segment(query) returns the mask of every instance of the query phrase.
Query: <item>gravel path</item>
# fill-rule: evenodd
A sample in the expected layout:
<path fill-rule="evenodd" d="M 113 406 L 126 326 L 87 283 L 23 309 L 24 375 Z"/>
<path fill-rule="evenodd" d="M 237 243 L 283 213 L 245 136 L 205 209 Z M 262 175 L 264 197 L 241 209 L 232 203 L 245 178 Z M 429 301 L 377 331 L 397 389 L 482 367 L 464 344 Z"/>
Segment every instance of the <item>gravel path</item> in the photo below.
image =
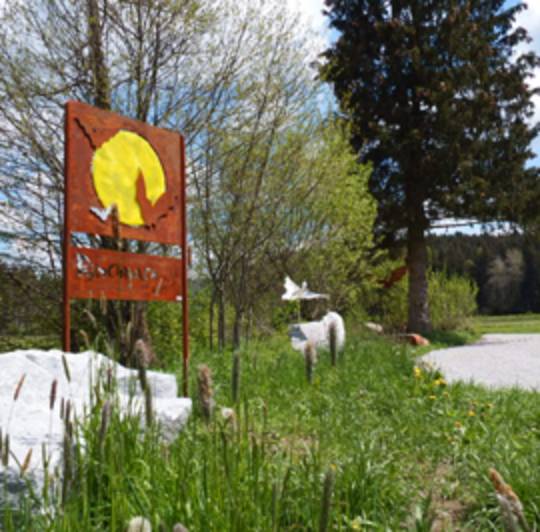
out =
<path fill-rule="evenodd" d="M 433 351 L 424 356 L 420 360 L 431 363 L 440 370 L 449 382 L 461 381 L 484 385 L 493 388 L 505 388 L 517 386 L 524 389 L 540 391 L 540 334 L 487 334 L 478 343 L 466 346 Z"/>

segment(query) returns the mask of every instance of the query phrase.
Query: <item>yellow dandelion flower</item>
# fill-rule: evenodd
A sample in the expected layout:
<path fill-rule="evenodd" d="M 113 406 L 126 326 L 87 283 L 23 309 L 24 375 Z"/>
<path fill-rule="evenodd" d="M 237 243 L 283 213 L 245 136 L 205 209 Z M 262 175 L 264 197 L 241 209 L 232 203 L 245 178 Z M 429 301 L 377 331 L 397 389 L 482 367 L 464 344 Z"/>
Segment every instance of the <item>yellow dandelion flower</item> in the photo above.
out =
<path fill-rule="evenodd" d="M 415 378 L 420 378 L 422 375 L 422 371 L 419 367 L 415 366 L 414 369 L 414 374 Z"/>
<path fill-rule="evenodd" d="M 471 417 L 477 416 L 476 415 L 476 414 L 474 410 L 469 410 L 468 412 L 468 416 Z"/>
<path fill-rule="evenodd" d="M 430 394 L 429 399 L 434 400 L 436 399 L 436 395 L 431 395 Z"/>
<path fill-rule="evenodd" d="M 360 517 L 356 517 L 353 521 L 350 522 L 350 526 L 352 530 L 358 531 L 362 530 L 361 522 L 361 518 Z"/>

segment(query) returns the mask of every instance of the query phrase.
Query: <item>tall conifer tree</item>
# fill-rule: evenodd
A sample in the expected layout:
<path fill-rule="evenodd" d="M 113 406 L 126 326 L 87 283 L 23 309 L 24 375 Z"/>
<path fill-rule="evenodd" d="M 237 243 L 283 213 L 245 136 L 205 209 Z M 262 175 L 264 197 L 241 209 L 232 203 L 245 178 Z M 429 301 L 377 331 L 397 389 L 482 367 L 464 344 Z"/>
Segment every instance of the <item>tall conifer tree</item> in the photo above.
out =
<path fill-rule="evenodd" d="M 430 328 L 426 275 L 427 261 L 425 232 L 436 220 L 448 217 L 475 217 L 481 220 L 517 220 L 538 185 L 538 169 L 525 166 L 532 155 L 530 144 L 538 132 L 538 126 L 530 123 L 534 110 L 531 97 L 538 92 L 527 83 L 534 68 L 540 65 L 540 58 L 533 53 L 517 53 L 529 39 L 525 29 L 515 27 L 515 16 L 526 7 L 522 2 L 510 8 L 505 0 L 325 0 L 331 27 L 339 33 L 337 40 L 327 51 L 323 75 L 333 86 L 343 112 L 353 123 L 352 143 L 363 161 L 373 161 L 373 171 L 370 188 L 379 203 L 378 226 L 387 239 L 406 235 L 409 274 L 409 330 L 426 333 Z"/>

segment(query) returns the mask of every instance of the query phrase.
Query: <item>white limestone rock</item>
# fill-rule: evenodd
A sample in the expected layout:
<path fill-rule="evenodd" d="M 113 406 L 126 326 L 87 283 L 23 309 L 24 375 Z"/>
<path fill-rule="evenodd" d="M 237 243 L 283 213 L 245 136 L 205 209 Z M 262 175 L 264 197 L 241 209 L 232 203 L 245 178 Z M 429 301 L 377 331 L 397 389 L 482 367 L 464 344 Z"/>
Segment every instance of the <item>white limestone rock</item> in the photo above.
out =
<path fill-rule="evenodd" d="M 72 413 L 81 421 L 90 409 L 92 398 L 91 390 L 100 377 L 107 380 L 109 374 L 116 381 L 118 405 L 124 415 L 137 415 L 144 412 L 145 402 L 137 376 L 137 371 L 123 367 L 105 356 L 91 351 L 78 354 L 65 354 L 70 376 L 69 382 L 62 361 L 63 351 L 20 350 L 0 355 L 0 425 L 3 435 L 9 434 L 11 455 L 7 469 L 0 464 L 0 482 L 7 478 L 9 486 L 7 492 L 16 493 L 21 483 L 18 464 L 22 464 L 29 450 L 33 451 L 27 474 L 39 487 L 43 481 L 42 444 L 46 444 L 50 460 L 49 471 L 53 470 L 60 460 L 64 430 L 63 422 L 60 418 L 60 406 L 62 400 L 71 402 Z M 160 422 L 164 439 L 173 439 L 186 423 L 192 409 L 191 398 L 178 398 L 176 376 L 147 370 L 147 377 L 152 393 L 152 404 L 156 419 Z M 52 412 L 50 408 L 50 397 L 52 382 L 57 381 L 56 399 Z M 13 400 L 16 387 L 22 375 L 26 375 L 17 401 Z"/>
<path fill-rule="evenodd" d="M 291 325 L 289 329 L 289 335 L 291 339 L 292 348 L 303 353 L 307 341 L 311 341 L 317 348 L 329 349 L 329 334 L 330 326 L 334 324 L 336 331 L 336 341 L 339 352 L 343 350 L 345 343 L 345 328 L 343 318 L 336 312 L 330 311 L 319 321 L 309 322 Z"/>

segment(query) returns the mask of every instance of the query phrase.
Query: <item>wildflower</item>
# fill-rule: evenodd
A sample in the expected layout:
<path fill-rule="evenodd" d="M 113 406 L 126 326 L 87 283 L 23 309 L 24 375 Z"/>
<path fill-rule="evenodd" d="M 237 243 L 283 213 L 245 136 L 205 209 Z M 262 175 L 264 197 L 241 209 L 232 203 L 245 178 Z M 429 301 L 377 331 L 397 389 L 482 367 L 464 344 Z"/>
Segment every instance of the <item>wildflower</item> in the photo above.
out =
<path fill-rule="evenodd" d="M 446 381 L 441 377 L 442 378 L 438 378 L 434 381 L 434 385 L 437 386 L 446 386 Z"/>
<path fill-rule="evenodd" d="M 233 409 L 232 408 L 222 407 L 221 410 L 221 414 L 223 418 L 223 419 L 228 420 L 235 417 L 235 413 Z"/>
<path fill-rule="evenodd" d="M 430 395 L 429 398 L 430 400 L 434 400 L 436 399 L 436 395 Z"/>
<path fill-rule="evenodd" d="M 468 416 L 471 417 L 477 416 L 476 415 L 476 414 L 474 410 L 469 410 L 468 412 Z"/>
<path fill-rule="evenodd" d="M 419 367 L 415 366 L 414 369 L 414 374 L 415 378 L 420 379 L 422 375 L 422 371 Z"/>
<path fill-rule="evenodd" d="M 460 421 L 456 421 L 454 424 L 455 428 L 457 429 L 461 429 L 462 427 L 462 425 Z"/>
<path fill-rule="evenodd" d="M 360 517 L 356 517 L 355 519 L 350 522 L 350 526 L 352 530 L 357 531 L 361 531 L 362 529 L 362 521 Z"/>
<path fill-rule="evenodd" d="M 149 520 L 140 516 L 138 516 L 131 519 L 128 524 L 127 532 L 151 532 L 152 528 L 151 529 L 151 524 Z"/>
<path fill-rule="evenodd" d="M 443 396 L 447 398 L 449 397 L 449 393 L 445 391 L 444 393 L 443 391 Z"/>

